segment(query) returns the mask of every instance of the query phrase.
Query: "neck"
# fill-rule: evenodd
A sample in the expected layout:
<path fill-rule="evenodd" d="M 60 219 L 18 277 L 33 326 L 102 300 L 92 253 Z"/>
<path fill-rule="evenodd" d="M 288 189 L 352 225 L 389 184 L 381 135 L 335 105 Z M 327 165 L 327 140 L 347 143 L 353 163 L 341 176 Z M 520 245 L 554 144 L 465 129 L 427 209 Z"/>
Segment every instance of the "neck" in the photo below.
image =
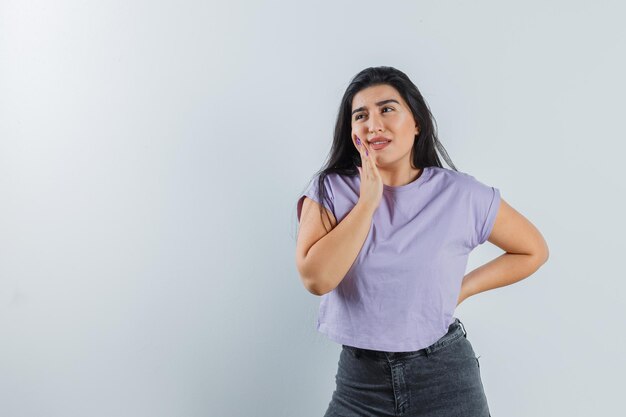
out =
<path fill-rule="evenodd" d="M 386 185 L 396 187 L 405 185 L 410 183 L 414 181 L 421 175 L 422 169 L 420 168 L 414 168 L 410 166 L 401 169 L 392 169 L 378 168 L 380 174 L 383 182 Z"/>

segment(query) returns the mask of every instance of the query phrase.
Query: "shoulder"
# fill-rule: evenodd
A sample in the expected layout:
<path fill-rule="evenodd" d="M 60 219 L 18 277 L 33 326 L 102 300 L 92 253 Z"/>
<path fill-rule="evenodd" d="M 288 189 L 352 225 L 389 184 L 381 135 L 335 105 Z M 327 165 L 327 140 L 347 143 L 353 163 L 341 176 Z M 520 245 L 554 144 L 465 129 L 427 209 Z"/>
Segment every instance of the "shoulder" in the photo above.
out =
<path fill-rule="evenodd" d="M 475 177 L 467 173 L 460 171 L 456 171 L 448 168 L 432 166 L 427 168 L 431 171 L 430 178 L 436 182 L 445 185 L 457 185 L 465 188 L 472 185 L 476 183 L 477 181 Z"/>
<path fill-rule="evenodd" d="M 499 194 L 499 189 L 485 183 L 478 179 L 473 175 L 465 172 L 439 167 L 431 167 L 432 171 L 432 177 L 438 190 L 449 190 L 454 192 L 454 194 L 464 199 L 488 199 L 493 198 L 494 194 Z"/>
<path fill-rule="evenodd" d="M 348 188 L 353 189 L 355 184 L 357 184 L 358 175 L 351 175 L 341 174 L 334 172 L 330 172 L 325 175 L 324 181 L 324 185 L 328 191 L 332 193 L 336 190 L 340 190 Z M 320 177 L 323 173 L 318 173 L 313 176 L 312 181 L 317 186 Z"/>
<path fill-rule="evenodd" d="M 452 169 L 448 168 L 435 166 L 428 167 L 428 169 L 432 171 L 432 177 L 440 177 L 452 179 L 459 181 L 466 180 L 470 178 L 474 178 L 473 176 L 467 173 L 460 171 L 456 171 Z"/>
<path fill-rule="evenodd" d="M 353 183 L 358 175 L 352 175 L 342 174 L 334 172 L 329 172 L 326 177 L 327 181 L 332 184 L 351 183 Z"/>

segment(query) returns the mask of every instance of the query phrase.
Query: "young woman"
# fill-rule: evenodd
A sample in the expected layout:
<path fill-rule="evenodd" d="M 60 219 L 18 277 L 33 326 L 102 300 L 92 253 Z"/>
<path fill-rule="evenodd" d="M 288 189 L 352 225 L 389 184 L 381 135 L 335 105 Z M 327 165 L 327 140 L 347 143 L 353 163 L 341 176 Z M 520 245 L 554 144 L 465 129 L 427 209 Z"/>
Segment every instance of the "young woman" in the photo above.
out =
<path fill-rule="evenodd" d="M 342 346 L 336 377 L 336 387 L 325 416 L 441 416 L 486 417 L 490 415 L 481 379 L 478 360 L 461 321 L 453 316 L 456 306 L 469 297 L 487 290 L 512 284 L 534 273 L 548 258 L 548 247 L 540 232 L 524 217 L 503 200 L 498 189 L 484 184 L 468 174 L 457 171 L 438 140 L 433 117 L 419 90 L 402 71 L 390 67 L 376 67 L 363 70 L 353 78 L 342 99 L 329 160 L 316 175 L 297 203 L 299 226 L 296 253 L 296 264 L 305 288 L 313 294 L 322 296 L 316 329 Z M 505 251 L 501 256 L 465 275 L 469 252 L 487 240 Z M 440 150 L 451 169 L 443 168 L 436 151 Z"/>

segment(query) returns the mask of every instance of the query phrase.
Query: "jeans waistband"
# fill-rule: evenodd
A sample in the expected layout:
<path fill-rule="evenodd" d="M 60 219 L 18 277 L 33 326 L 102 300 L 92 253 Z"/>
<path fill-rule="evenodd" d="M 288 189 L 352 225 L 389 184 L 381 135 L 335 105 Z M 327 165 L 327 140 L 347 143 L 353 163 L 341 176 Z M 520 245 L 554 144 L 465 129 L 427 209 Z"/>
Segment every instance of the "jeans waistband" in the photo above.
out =
<path fill-rule="evenodd" d="M 418 356 L 427 356 L 451 343 L 461 337 L 467 337 L 467 333 L 463 324 L 459 319 L 455 317 L 455 320 L 449 325 L 448 332 L 438 340 L 428 347 L 416 351 L 398 352 L 392 352 L 360 348 L 346 345 L 342 345 L 344 349 L 351 350 L 356 357 L 363 356 L 382 359 L 386 359 L 397 358 L 395 359 L 408 358 Z"/>

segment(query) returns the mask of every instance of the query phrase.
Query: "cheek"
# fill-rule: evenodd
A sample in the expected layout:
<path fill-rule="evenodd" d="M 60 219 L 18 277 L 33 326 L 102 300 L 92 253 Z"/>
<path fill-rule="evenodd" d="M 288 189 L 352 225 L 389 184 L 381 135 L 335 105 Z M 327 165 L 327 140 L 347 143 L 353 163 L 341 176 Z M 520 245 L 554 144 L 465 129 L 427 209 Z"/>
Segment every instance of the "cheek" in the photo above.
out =
<path fill-rule="evenodd" d="M 406 141 L 401 144 L 403 154 L 411 151 L 412 150 L 413 144 L 411 141 Z"/>

